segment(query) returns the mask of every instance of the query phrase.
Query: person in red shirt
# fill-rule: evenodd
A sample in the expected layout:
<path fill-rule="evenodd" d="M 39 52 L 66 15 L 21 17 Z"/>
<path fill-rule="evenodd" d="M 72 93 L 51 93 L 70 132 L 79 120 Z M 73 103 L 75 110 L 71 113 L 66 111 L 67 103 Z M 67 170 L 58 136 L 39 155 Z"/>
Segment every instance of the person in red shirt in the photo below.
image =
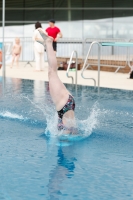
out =
<path fill-rule="evenodd" d="M 50 20 L 49 21 L 49 27 L 45 30 L 48 34 L 50 36 L 53 38 L 54 38 L 53 43 L 53 48 L 56 55 L 57 49 L 57 40 L 60 38 L 62 38 L 62 34 L 59 28 L 55 26 L 55 21 L 56 20 L 52 19 Z"/>

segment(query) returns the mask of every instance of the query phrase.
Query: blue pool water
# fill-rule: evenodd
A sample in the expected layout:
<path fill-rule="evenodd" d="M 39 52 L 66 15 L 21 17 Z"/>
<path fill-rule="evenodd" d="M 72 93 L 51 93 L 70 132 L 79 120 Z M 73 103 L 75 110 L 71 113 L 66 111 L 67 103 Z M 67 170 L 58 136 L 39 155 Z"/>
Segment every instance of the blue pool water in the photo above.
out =
<path fill-rule="evenodd" d="M 62 140 L 56 128 L 57 116 L 54 106 L 49 95 L 49 90 L 48 83 L 40 81 L 35 81 L 7 78 L 4 86 L 1 79 L 0 86 L 0 200 L 92 200 L 110 200 L 114 199 L 125 200 L 133 199 L 133 107 L 133 91 L 126 91 L 111 89 L 101 88 L 99 96 L 93 87 L 82 86 L 78 86 L 77 95 L 72 85 L 66 85 L 75 97 L 76 103 L 76 116 L 78 131 L 78 136 L 68 137 Z"/>

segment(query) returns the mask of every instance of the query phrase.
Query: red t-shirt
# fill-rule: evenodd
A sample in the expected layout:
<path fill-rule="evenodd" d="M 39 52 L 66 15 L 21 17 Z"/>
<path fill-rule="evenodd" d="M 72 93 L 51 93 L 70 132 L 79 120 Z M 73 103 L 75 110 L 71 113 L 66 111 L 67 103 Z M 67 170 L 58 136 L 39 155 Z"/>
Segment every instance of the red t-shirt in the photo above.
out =
<path fill-rule="evenodd" d="M 54 39 L 58 36 L 57 35 L 60 31 L 60 29 L 58 27 L 54 26 L 53 28 L 49 27 L 46 29 L 46 33 L 47 32 L 49 36 L 53 37 Z"/>

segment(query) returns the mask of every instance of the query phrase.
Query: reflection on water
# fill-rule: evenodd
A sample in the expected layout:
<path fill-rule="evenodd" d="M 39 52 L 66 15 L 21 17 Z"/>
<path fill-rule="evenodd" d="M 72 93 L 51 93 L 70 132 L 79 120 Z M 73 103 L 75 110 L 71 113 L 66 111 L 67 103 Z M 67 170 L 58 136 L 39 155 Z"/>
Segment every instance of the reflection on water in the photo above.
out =
<path fill-rule="evenodd" d="M 36 102 L 40 101 L 40 98 L 44 96 L 45 92 L 45 86 L 44 81 L 36 80 L 34 80 L 34 101 Z"/>
<path fill-rule="evenodd" d="M 4 93 L 2 94 L 4 95 L 8 92 L 10 91 L 11 92 L 9 93 L 14 92 L 14 96 L 16 94 L 20 94 L 21 92 L 22 83 L 22 79 L 18 78 L 7 78 L 9 79 L 1 77 L 0 78 L 0 88 L 1 88 L 0 90 L 0 94 Z"/>
<path fill-rule="evenodd" d="M 21 90 L 22 80 L 22 79 L 17 78 L 13 78 L 12 80 L 11 78 L 13 87 L 15 93 L 20 93 L 21 92 L 20 88 Z"/>
<path fill-rule="evenodd" d="M 50 199 L 51 200 L 58 200 L 61 194 L 62 195 L 63 195 L 61 191 L 63 190 L 63 181 L 64 183 L 66 179 L 69 179 L 73 177 L 74 175 L 75 164 L 73 163 L 77 160 L 76 159 L 73 155 L 72 147 L 68 146 L 70 147 L 59 147 L 57 157 L 57 163 L 55 167 L 51 171 L 49 175 L 49 182 L 47 186 L 48 187 L 48 191 Z"/>

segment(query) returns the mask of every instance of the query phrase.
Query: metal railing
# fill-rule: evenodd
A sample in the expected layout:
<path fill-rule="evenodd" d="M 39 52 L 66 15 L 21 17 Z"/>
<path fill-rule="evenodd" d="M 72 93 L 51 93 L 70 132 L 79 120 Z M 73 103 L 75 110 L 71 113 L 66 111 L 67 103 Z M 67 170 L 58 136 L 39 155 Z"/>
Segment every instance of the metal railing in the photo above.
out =
<path fill-rule="evenodd" d="M 57 57 L 65 58 L 69 59 L 69 56 L 73 50 L 73 49 L 77 49 L 76 50 L 80 59 L 82 63 L 83 62 L 88 51 L 88 49 L 90 45 L 94 40 L 94 38 L 89 38 L 84 41 L 80 39 L 66 38 L 61 38 L 63 39 L 59 39 L 57 46 Z M 124 67 L 120 65 L 121 59 L 127 61 L 127 52 L 124 48 L 120 50 L 116 47 L 107 47 L 103 49 L 101 49 L 101 65 L 104 66 L 117 67 L 119 66 Z M 20 61 L 25 62 L 30 62 L 34 61 L 34 50 L 32 38 L 28 37 L 20 37 L 22 48 L 22 52 L 20 57 Z M 123 39 L 95 39 L 96 41 L 101 42 L 116 42 L 118 41 L 123 42 L 127 40 Z M 90 59 L 93 60 L 92 64 L 91 66 L 95 66 L 93 64 L 95 64 L 95 58 L 97 54 L 97 48 L 94 47 L 90 55 L 91 56 Z M 10 43 L 9 42 L 13 44 L 14 40 L 14 37 L 5 37 L 5 44 L 6 42 Z M 113 64 L 114 59 L 115 60 L 117 61 L 117 66 Z M 0 41 L 2 41 L 2 38 L 0 38 Z M 111 60 L 113 62 L 110 64 Z M 102 60 L 104 61 L 102 64 Z M 45 56 L 46 58 L 46 53 Z"/>
<path fill-rule="evenodd" d="M 84 62 L 83 67 L 81 71 L 81 74 L 82 78 L 87 79 L 93 80 L 94 82 L 94 87 L 96 87 L 96 80 L 94 78 L 90 78 L 84 77 L 84 74 L 83 74 L 85 70 L 89 67 L 90 64 L 88 62 L 89 57 L 92 50 L 92 48 L 96 43 L 98 46 L 98 64 L 97 62 L 98 68 L 98 89 L 100 86 L 100 61 L 101 47 L 100 43 L 96 41 L 92 42 L 90 46 L 86 57 Z"/>
<path fill-rule="evenodd" d="M 104 66 L 115 67 L 117 68 L 116 73 L 120 68 L 124 68 L 128 63 L 128 65 L 132 70 L 133 66 L 133 48 L 129 48 L 109 47 L 104 47 L 106 48 L 101 48 L 101 61 L 100 63 L 101 67 Z M 57 56 L 58 57 L 69 59 L 69 56 L 74 48 L 75 49 L 78 55 L 80 59 L 81 58 L 85 57 L 85 53 L 86 55 L 91 44 L 94 40 L 93 38 L 88 38 L 84 41 L 80 39 L 67 38 L 63 38 L 58 41 Z M 20 39 L 22 47 L 22 53 L 20 57 L 20 61 L 25 62 L 28 64 L 33 61 L 34 61 L 34 48 L 32 38 L 28 37 L 20 37 Z M 90 52 L 88 61 L 86 61 L 86 65 L 85 67 L 86 69 L 90 67 L 98 66 L 98 59 L 97 57 L 98 53 L 98 49 L 97 49 L 94 44 L 93 47 Z M 14 40 L 14 37 L 5 37 L 5 43 L 9 44 L 5 47 L 7 57 L 11 55 L 11 51 Z M 114 39 L 110 38 L 112 39 L 96 39 L 96 41 L 100 43 L 103 42 L 125 42 L 128 40 L 122 39 Z M 128 41 L 132 43 L 133 40 Z M 0 38 L 0 41 L 2 41 L 2 38 Z M 85 78 L 83 74 L 82 72 L 83 77 Z"/>
<path fill-rule="evenodd" d="M 22 47 L 22 51 L 20 57 L 19 61 L 20 60 L 22 62 L 28 62 L 26 63 L 34 61 L 34 48 L 32 38 L 26 37 L 20 37 L 20 42 Z M 4 44 L 6 53 L 5 51 L 5 53 L 6 60 L 7 62 L 9 58 L 12 54 L 12 48 L 14 41 L 15 38 L 13 37 L 5 37 L 5 41 Z M 0 38 L 0 41 L 2 41 L 2 38 Z"/>
<path fill-rule="evenodd" d="M 57 56 L 60 57 L 60 56 L 63 57 L 69 57 L 69 56 L 74 49 L 76 49 L 76 50 L 78 54 L 78 56 L 82 58 L 83 52 L 83 45 L 84 41 L 82 39 L 68 38 L 62 38 L 58 40 L 57 49 Z"/>
<path fill-rule="evenodd" d="M 124 68 L 125 68 L 127 63 L 128 63 L 128 57 L 127 48 L 121 48 L 114 46 L 116 47 L 108 47 L 110 46 L 101 49 L 101 67 L 111 67 L 116 68 L 115 74 L 116 73 L 117 73 L 119 69 Z M 89 67 L 93 68 L 93 66 L 97 66 L 97 56 L 98 52 L 97 48 L 94 47 L 91 52 L 90 55 L 88 62 L 89 63 Z M 83 56 L 85 59 L 85 54 L 87 54 L 88 49 L 93 41 L 94 41 L 94 39 L 86 38 L 84 44 L 84 48 L 83 53 L 84 51 L 84 56 Z M 115 39 L 111 38 L 113 39 L 96 39 L 96 41 L 100 43 L 105 42 L 127 42 L 127 40 L 123 39 Z"/>
<path fill-rule="evenodd" d="M 70 69 L 71 63 L 72 65 L 72 60 L 75 53 L 76 59 L 76 64 L 75 62 L 76 66 L 75 79 L 75 84 L 77 87 L 77 74 L 78 60 L 78 55 L 77 51 L 73 51 L 71 54 L 71 55 L 67 69 L 66 75 L 67 77 L 72 79 L 72 84 L 74 84 L 74 80 L 73 76 L 69 76 L 69 74 L 68 74 Z"/>
<path fill-rule="evenodd" d="M 98 63 L 96 63 L 98 66 L 98 91 L 99 93 L 100 81 L 100 70 L 101 62 L 100 64 L 101 58 L 101 49 L 105 48 L 106 47 L 116 47 L 125 48 L 127 51 L 128 49 L 127 54 L 127 58 L 128 64 L 132 71 L 133 69 L 133 53 L 132 56 L 132 65 L 130 62 L 131 56 L 129 59 L 129 49 L 132 48 L 133 50 L 133 40 L 130 40 L 130 42 L 100 42 L 100 43 L 97 41 L 92 42 L 89 48 L 87 55 L 85 59 L 81 73 L 82 78 L 87 79 L 92 79 L 94 82 L 94 86 L 96 86 L 96 80 L 93 78 L 88 78 L 84 77 L 83 72 L 84 74 L 84 71 L 92 64 L 88 62 L 90 55 L 90 54 L 92 50 L 92 48 L 96 43 L 98 46 L 98 57 L 97 59 Z M 118 72 L 118 69 L 122 66 L 119 66 L 117 70 Z"/>

